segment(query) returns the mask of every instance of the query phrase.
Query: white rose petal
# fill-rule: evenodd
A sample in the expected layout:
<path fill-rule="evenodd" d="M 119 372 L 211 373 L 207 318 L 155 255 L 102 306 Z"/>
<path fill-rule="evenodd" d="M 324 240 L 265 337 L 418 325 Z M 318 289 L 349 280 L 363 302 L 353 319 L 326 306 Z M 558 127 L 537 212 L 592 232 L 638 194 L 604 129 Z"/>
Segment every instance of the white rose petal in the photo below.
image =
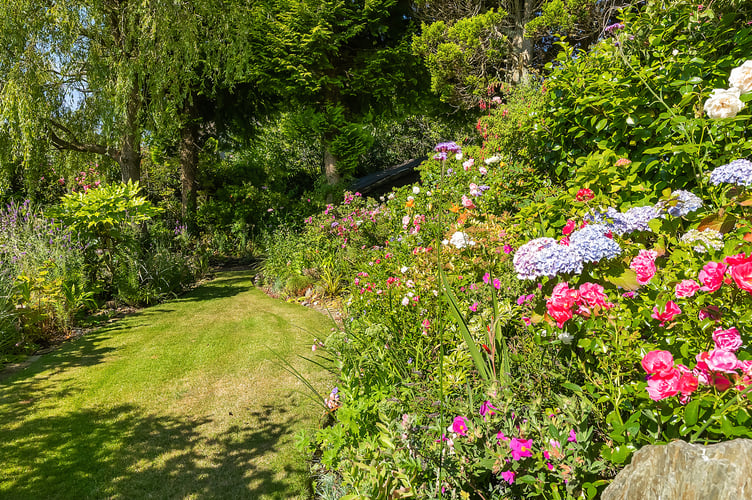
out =
<path fill-rule="evenodd" d="M 729 81 L 730 86 L 737 89 L 743 94 L 752 91 L 752 60 L 747 60 L 740 66 L 731 70 Z"/>
<path fill-rule="evenodd" d="M 418 186 L 414 186 L 412 189 L 413 194 L 417 195 L 418 194 L 420 193 L 420 188 Z"/>
<path fill-rule="evenodd" d="M 746 105 L 740 100 L 740 89 L 733 87 L 729 89 L 715 89 L 704 105 L 704 110 L 710 119 L 734 118 Z"/>
<path fill-rule="evenodd" d="M 476 243 L 470 238 L 470 236 L 463 232 L 457 231 L 452 236 L 449 241 L 449 242 L 458 249 L 461 249 L 467 246 L 472 246 Z"/>

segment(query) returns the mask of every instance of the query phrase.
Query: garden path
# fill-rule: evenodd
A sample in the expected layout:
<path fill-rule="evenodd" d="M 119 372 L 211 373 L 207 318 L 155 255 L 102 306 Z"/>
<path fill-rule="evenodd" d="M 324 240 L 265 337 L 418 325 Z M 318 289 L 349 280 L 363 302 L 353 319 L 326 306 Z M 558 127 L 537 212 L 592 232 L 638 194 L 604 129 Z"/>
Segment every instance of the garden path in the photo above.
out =
<path fill-rule="evenodd" d="M 303 307 L 270 298 L 254 287 L 250 271 L 225 272 L 183 297 L 141 311 L 78 338 L 45 355 L 0 382 L 0 498 L 36 498 L 304 498 L 307 481 L 305 459 L 294 449 L 294 435 L 303 429 L 315 427 L 322 410 L 309 401 L 302 383 L 286 371 L 269 348 L 288 360 L 324 393 L 328 392 L 328 374 L 298 357 L 309 351 L 313 336 L 324 336 L 332 324 L 326 316 Z"/>

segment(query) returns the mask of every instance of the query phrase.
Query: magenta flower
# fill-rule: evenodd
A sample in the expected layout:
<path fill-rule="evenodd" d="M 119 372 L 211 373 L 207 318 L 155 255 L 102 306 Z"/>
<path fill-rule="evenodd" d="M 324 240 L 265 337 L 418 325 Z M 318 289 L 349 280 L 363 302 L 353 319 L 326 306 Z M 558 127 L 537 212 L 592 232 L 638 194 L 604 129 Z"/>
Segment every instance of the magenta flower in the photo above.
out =
<path fill-rule="evenodd" d="M 489 273 L 485 273 L 483 277 L 483 279 L 484 283 L 488 284 L 490 281 L 490 275 Z"/>
<path fill-rule="evenodd" d="M 509 438 L 501 431 L 499 431 L 496 436 L 498 445 L 499 443 L 500 445 L 502 441 L 509 441 Z"/>
<path fill-rule="evenodd" d="M 449 428 L 450 431 L 458 434 L 466 437 L 468 428 L 465 418 L 461 416 L 456 416 Z"/>
<path fill-rule="evenodd" d="M 509 484 L 513 484 L 515 476 L 515 472 L 511 471 L 505 471 L 501 473 L 501 478 Z"/>
<path fill-rule="evenodd" d="M 517 461 L 523 458 L 528 457 L 532 457 L 532 440 L 528 440 L 515 438 L 512 438 L 510 444 L 512 455 L 512 459 Z"/>
<path fill-rule="evenodd" d="M 470 307 L 470 310 L 474 312 L 477 312 L 478 306 L 478 302 L 474 302 Z"/>
<path fill-rule="evenodd" d="M 569 435 L 569 436 L 567 439 L 568 442 L 577 442 L 577 435 L 574 429 L 571 429 Z"/>
<path fill-rule="evenodd" d="M 486 415 L 492 415 L 496 414 L 496 412 L 497 408 L 493 406 L 493 405 L 490 401 L 486 400 L 480 406 L 479 412 L 481 416 L 485 419 Z"/>
<path fill-rule="evenodd" d="M 493 281 L 493 285 L 497 290 L 501 288 L 501 283 L 499 279 L 498 278 L 494 278 Z"/>

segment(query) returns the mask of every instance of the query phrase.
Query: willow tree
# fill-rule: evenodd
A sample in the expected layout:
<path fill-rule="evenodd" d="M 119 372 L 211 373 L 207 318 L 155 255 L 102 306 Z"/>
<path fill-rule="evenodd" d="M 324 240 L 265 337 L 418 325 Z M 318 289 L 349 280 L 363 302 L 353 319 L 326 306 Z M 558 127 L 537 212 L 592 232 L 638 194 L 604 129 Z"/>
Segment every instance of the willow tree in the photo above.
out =
<path fill-rule="evenodd" d="M 2 158 L 20 157 L 25 164 L 41 159 L 50 146 L 60 150 L 99 154 L 112 158 L 120 166 L 122 181 L 139 180 L 143 126 L 142 115 L 144 100 L 144 68 L 137 62 L 142 59 L 141 44 L 142 21 L 147 14 L 139 1 L 102 0 L 89 2 L 66 0 L 47 5 L 31 0 L 8 0 L 0 3 L 0 85 L 0 127 L 9 140 L 4 144 L 13 151 Z"/>
<path fill-rule="evenodd" d="M 184 215 L 195 209 L 200 135 L 202 129 L 212 129 L 198 103 L 211 102 L 218 92 L 226 92 L 239 83 L 258 82 L 263 76 L 261 55 L 265 49 L 264 6 L 259 2 L 248 3 L 241 0 L 195 0 L 191 2 L 166 2 L 159 0 L 60 0 L 45 8 L 34 0 L 6 0 L 0 4 L 0 128 L 6 140 L 0 141 L 0 161 L 12 162 L 19 158 L 26 164 L 40 161 L 50 149 L 103 155 L 113 159 L 119 165 L 123 181 L 138 180 L 145 143 L 159 141 L 177 149 L 181 167 Z"/>

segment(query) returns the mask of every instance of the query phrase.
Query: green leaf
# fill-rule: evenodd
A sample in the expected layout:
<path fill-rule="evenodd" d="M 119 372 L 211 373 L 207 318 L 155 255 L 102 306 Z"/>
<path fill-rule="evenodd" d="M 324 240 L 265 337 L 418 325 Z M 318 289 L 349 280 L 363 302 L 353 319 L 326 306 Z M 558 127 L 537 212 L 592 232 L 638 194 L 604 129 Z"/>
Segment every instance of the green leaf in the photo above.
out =
<path fill-rule="evenodd" d="M 700 400 L 691 400 L 685 408 L 684 419 L 686 425 L 690 427 L 695 425 L 697 423 L 700 404 Z"/>

